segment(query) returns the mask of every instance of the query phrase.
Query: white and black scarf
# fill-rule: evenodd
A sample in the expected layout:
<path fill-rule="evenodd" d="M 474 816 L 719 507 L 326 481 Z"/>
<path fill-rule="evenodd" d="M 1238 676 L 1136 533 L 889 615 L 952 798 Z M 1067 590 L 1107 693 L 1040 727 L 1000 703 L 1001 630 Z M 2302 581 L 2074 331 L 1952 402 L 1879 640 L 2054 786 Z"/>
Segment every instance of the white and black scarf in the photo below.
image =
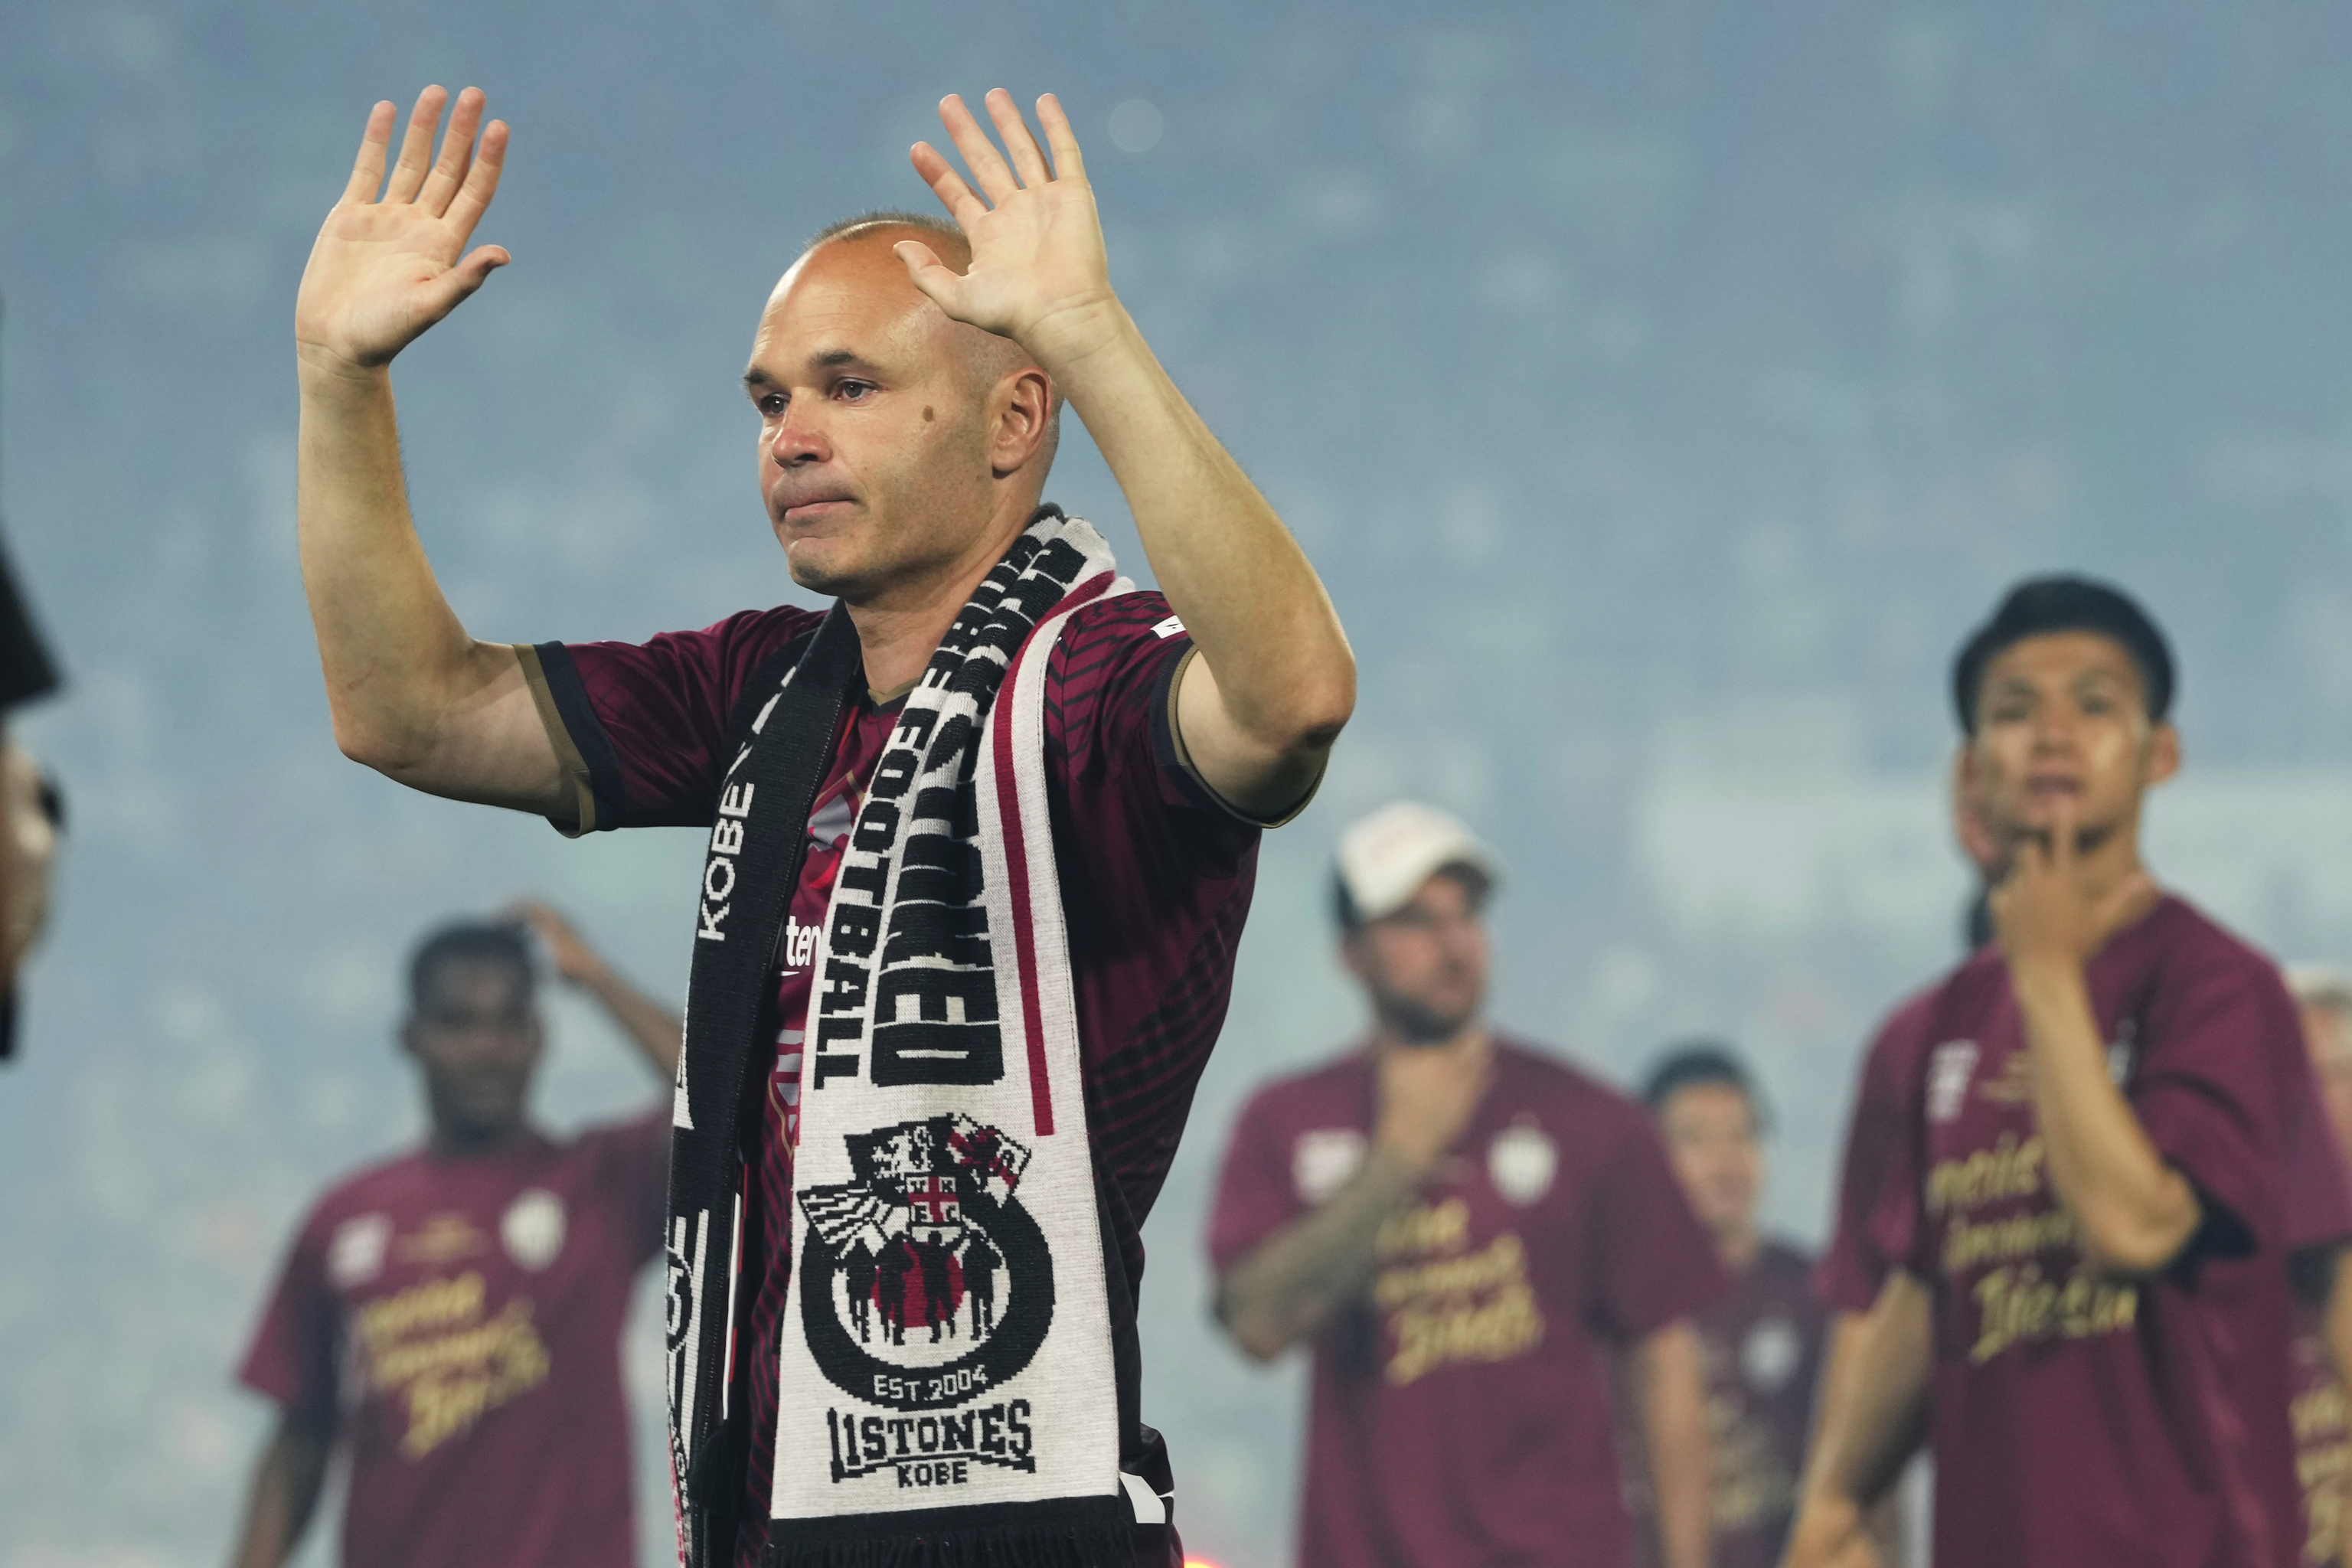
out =
<path fill-rule="evenodd" d="M 1166 1541 L 1164 1489 L 1120 1465 L 1134 1451 L 1133 1308 L 1104 1228 L 1087 1140 L 1075 999 L 1045 781 L 1044 676 L 1065 620 L 1080 605 L 1130 588 L 1093 528 L 1045 507 L 980 584 L 904 703 L 854 824 L 819 939 L 803 1058 L 791 1290 L 781 1329 L 780 1398 L 767 1562 L 778 1564 L 1126 1564 Z M 740 1268 L 742 1128 L 759 1115 L 761 1026 L 811 807 L 863 666 L 856 632 L 837 605 L 749 718 L 719 792 L 703 881 L 676 1110 L 667 1259 L 669 1386 L 683 1559 L 694 1568 L 719 1568 L 732 1552 L 746 1440 L 731 1362 Z"/>

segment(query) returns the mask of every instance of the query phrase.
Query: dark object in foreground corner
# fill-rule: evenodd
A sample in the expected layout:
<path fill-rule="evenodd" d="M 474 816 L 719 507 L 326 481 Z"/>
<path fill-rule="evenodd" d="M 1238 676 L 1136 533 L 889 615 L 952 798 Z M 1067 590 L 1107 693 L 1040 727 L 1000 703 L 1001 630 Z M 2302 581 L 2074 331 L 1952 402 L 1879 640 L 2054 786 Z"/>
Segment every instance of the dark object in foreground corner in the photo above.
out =
<path fill-rule="evenodd" d="M 46 904 L 47 866 L 46 853 L 34 865 L 24 865 L 20 846 L 27 841 L 52 846 L 63 824 L 62 796 L 54 780 L 38 772 L 22 782 L 26 788 L 12 787 L 10 761 L 0 749 L 0 1062 L 13 1058 L 16 1047 L 16 968 L 36 936 Z M 4 550 L 0 550 L 0 736 L 5 736 L 5 719 L 20 705 L 55 692 L 61 679 L 16 585 Z"/>

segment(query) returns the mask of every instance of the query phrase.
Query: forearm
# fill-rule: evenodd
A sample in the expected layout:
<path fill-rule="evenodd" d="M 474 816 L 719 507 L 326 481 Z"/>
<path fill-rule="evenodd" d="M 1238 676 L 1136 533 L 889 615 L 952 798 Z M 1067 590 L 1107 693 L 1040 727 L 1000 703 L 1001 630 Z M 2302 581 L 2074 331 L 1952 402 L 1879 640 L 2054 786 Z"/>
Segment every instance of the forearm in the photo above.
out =
<path fill-rule="evenodd" d="M 609 966 L 601 966 L 579 982 L 593 995 L 653 1068 L 667 1080 L 675 1077 L 682 1047 L 682 1030 L 679 1016 L 629 984 Z"/>
<path fill-rule="evenodd" d="M 1687 1324 L 1676 1323 L 1648 1337 L 1634 1355 L 1643 1442 L 1654 1505 L 1661 1568 L 1706 1568 L 1712 1533 L 1711 1447 L 1706 1414 L 1703 1359 L 1697 1338 Z"/>
<path fill-rule="evenodd" d="M 1217 690 L 1235 728 L 1271 751 L 1329 743 L 1353 709 L 1355 665 L 1343 631 L 1320 580 L 1277 515 L 1169 377 L 1130 318 L 1113 300 L 1097 347 L 1045 366 L 1093 437 L 1122 489 L 1158 582 L 1214 674 Z"/>
<path fill-rule="evenodd" d="M 1891 1486 L 1916 1447 L 1923 1429 L 1932 1361 L 1931 1307 L 1925 1285 L 1899 1270 L 1889 1277 L 1870 1313 L 1854 1325 L 1833 1352 L 1833 1366 L 1824 1384 L 1825 1405 L 1819 1419 L 1813 1458 L 1804 1481 L 1805 1507 L 1822 1502 L 1851 1508 L 1856 1518 Z"/>
<path fill-rule="evenodd" d="M 346 753 L 417 787 L 450 794 L 452 782 L 479 773 L 478 761 L 462 755 L 463 714 L 526 695 L 521 669 L 510 647 L 478 642 L 467 633 L 439 588 L 408 511 L 388 370 L 328 366 L 315 352 L 299 360 L 298 516 L 300 560 L 338 742 Z"/>
<path fill-rule="evenodd" d="M 1218 1314 L 1241 1348 L 1263 1361 L 1318 1332 L 1338 1307 L 1364 1294 L 1377 1265 L 1376 1243 L 1381 1226 L 1417 1194 L 1423 1172 L 1412 1161 L 1375 1144 L 1354 1176 L 1323 1205 L 1280 1231 L 1232 1267 L 1220 1283 Z"/>
<path fill-rule="evenodd" d="M 2126 1274 L 2149 1274 L 2167 1265 L 2192 1237 L 2200 1216 L 2197 1197 L 2183 1176 L 2163 1162 L 2109 1071 L 2105 1052 L 2080 969 L 2060 963 L 2021 968 L 2011 975 L 2028 1040 L 2031 1089 L 2052 1187 L 2074 1220 L 2085 1256 L 2103 1268 Z"/>
<path fill-rule="evenodd" d="M 328 1453 L 327 1436 L 284 1421 L 265 1446 L 256 1466 L 242 1525 L 230 1568 L 279 1568 L 292 1554 L 315 1510 L 323 1486 Z"/>

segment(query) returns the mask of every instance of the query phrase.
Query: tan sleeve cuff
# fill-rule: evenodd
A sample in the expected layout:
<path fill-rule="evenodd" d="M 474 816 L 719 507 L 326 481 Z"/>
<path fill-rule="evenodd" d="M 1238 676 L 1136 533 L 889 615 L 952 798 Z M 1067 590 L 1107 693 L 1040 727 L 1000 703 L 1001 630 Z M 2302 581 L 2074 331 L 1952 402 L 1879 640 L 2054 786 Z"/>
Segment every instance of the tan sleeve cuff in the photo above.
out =
<path fill-rule="evenodd" d="M 565 837 L 581 837 L 596 830 L 596 800 L 590 783 L 590 771 L 576 742 L 562 720 L 537 647 L 530 645 L 511 645 L 563 776 L 568 784 L 574 807 L 568 820 L 551 812 L 547 820 Z"/>
<path fill-rule="evenodd" d="M 1262 829 L 1278 828 L 1297 817 L 1313 801 L 1328 771 L 1328 757 L 1298 801 L 1276 816 L 1266 816 L 1249 812 L 1226 800 L 1202 775 L 1192 758 L 1181 727 L 1178 705 L 1185 671 L 1199 651 L 1196 644 L 1186 647 L 1179 658 L 1167 682 L 1165 720 L 1169 740 L 1175 761 L 1200 792 L 1209 801 L 1233 818 Z"/>

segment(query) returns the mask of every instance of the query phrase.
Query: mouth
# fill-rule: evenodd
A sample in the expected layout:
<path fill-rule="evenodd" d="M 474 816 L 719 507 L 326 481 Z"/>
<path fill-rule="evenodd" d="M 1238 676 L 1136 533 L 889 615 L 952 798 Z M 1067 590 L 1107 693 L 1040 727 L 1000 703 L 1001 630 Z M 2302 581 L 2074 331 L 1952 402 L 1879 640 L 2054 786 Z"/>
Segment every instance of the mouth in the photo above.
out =
<path fill-rule="evenodd" d="M 2025 782 L 2025 793 L 2028 799 L 2039 804 L 2053 804 L 2061 799 L 2079 799 L 2084 791 L 2080 780 L 2062 775 L 2042 774 L 2029 777 Z"/>
<path fill-rule="evenodd" d="M 829 520 L 849 510 L 855 504 L 845 497 L 819 497 L 795 502 L 782 508 L 778 514 L 779 520 L 786 527 L 805 528 Z"/>

